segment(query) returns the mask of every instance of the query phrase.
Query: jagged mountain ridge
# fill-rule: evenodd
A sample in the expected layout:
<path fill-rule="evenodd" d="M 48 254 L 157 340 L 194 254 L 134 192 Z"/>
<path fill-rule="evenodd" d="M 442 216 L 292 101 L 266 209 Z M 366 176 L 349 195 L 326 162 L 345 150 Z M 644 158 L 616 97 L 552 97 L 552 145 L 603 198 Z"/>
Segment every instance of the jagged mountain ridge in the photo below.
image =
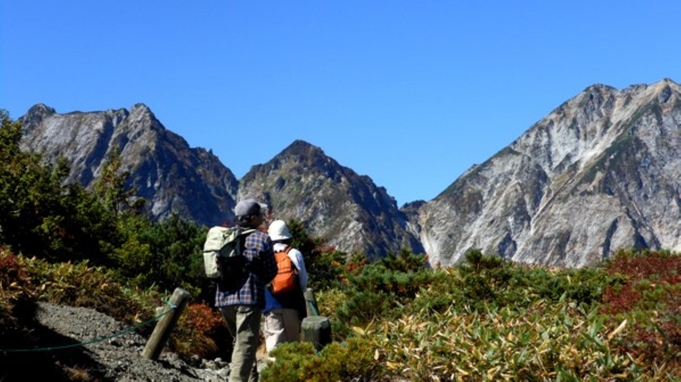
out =
<path fill-rule="evenodd" d="M 423 253 L 423 248 L 412 230 L 405 214 L 399 211 L 395 201 L 383 187 L 377 187 L 368 176 L 360 176 L 350 169 L 340 165 L 319 148 L 298 139 L 267 163 L 254 166 L 239 182 L 239 198 L 254 197 L 271 205 L 277 215 L 292 217 L 304 222 L 309 231 L 318 236 L 328 238 L 328 244 L 350 252 L 364 252 L 371 258 L 381 257 L 388 253 L 398 253 L 401 248 L 408 248 L 417 253 Z"/>
<path fill-rule="evenodd" d="M 591 264 L 609 256 L 614 249 L 637 247 L 681 250 L 681 118 L 681 88 L 671 80 L 666 79 L 650 86 L 638 85 L 620 91 L 608 86 L 594 85 L 554 110 L 515 141 L 481 165 L 471 168 L 433 200 L 422 206 L 418 214 L 422 228 L 421 240 L 432 259 L 445 266 L 457 263 L 468 248 L 480 248 L 486 253 L 497 253 L 513 261 L 575 267 Z"/>
<path fill-rule="evenodd" d="M 212 153 L 201 148 L 191 148 L 183 138 L 165 128 L 156 118 L 148 107 L 142 104 L 134 105 L 129 112 L 124 109 L 82 113 L 78 112 L 59 114 L 52 108 L 42 104 L 33 106 L 21 119 L 24 127 L 22 147 L 42 154 L 46 160 L 52 161 L 59 157 L 66 158 L 72 169 L 68 181 L 77 182 L 90 188 L 110 153 L 116 146 L 120 151 L 122 169 L 130 172 L 128 186 L 137 187 L 137 195 L 146 199 L 149 216 L 155 219 L 163 219 L 174 213 L 189 219 L 209 224 L 218 224 L 232 219 L 238 182 L 233 173 L 220 162 Z"/>
<path fill-rule="evenodd" d="M 400 210 L 384 188 L 376 186 L 368 176 L 360 176 L 325 155 L 321 149 L 303 141 L 295 141 L 266 164 L 255 165 L 239 182 L 214 156 L 202 149 L 190 149 L 182 138 L 167 131 L 144 105 L 135 105 L 129 114 L 124 110 L 102 112 L 57 114 L 44 105 L 36 105 L 23 119 L 28 128 L 24 144 L 31 149 L 66 156 L 72 164 L 74 180 L 86 183 L 97 174 L 107 150 L 116 142 L 122 149 L 137 185 L 150 184 L 142 196 L 152 201 L 151 217 L 162 218 L 172 211 L 203 224 L 214 224 L 208 220 L 230 220 L 235 198 L 254 196 L 268 201 L 278 217 L 300 219 L 313 235 L 325 237 L 329 243 L 346 252 L 363 251 L 376 258 L 404 247 L 429 254 L 431 262 L 447 266 L 460 261 L 467 248 L 479 248 L 515 261 L 573 267 L 585 266 L 608 256 L 612 250 L 622 247 L 645 247 L 681 250 L 681 184 L 680 86 L 667 78 L 653 85 L 637 85 L 621 90 L 595 84 L 558 107 L 509 145 L 484 163 L 470 169 L 433 200 L 408 203 Z M 186 170 L 201 169 L 202 173 L 188 177 Z M 156 142 L 157 138 L 171 135 L 163 145 Z M 183 177 L 184 187 L 173 187 Z M 203 186 L 211 192 L 198 195 Z M 203 160 L 210 162 L 208 171 Z"/>
<path fill-rule="evenodd" d="M 372 259 L 389 253 L 396 253 L 403 247 L 421 253 L 423 249 L 416 236 L 408 231 L 409 224 L 405 215 L 398 210 L 395 200 L 381 187 L 377 187 L 368 176 L 360 176 L 325 155 L 321 149 L 303 141 L 296 141 L 268 163 L 254 166 L 239 183 L 228 168 L 221 164 L 215 156 L 201 148 L 190 148 L 184 139 L 166 129 L 145 105 L 137 104 L 129 111 L 123 109 L 100 112 L 58 114 L 50 107 L 41 104 L 33 107 L 21 118 L 24 125 L 23 148 L 42 153 L 49 162 L 61 156 L 67 159 L 72 169 L 69 180 L 91 188 L 111 150 L 118 146 L 121 153 L 122 169 L 130 172 L 128 186 L 137 187 L 139 196 L 148 200 L 148 214 L 152 219 L 161 220 L 173 213 L 207 226 L 231 222 L 236 198 L 254 197 L 267 202 L 279 218 L 300 220 L 312 235 L 326 238 L 328 244 L 346 252 L 364 252 Z"/>

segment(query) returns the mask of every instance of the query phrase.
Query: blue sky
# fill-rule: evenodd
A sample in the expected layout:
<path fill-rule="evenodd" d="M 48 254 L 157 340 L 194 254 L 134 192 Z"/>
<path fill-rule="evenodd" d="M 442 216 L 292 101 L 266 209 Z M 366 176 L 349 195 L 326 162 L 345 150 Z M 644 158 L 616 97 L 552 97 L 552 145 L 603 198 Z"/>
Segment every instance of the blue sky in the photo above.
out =
<path fill-rule="evenodd" d="M 0 107 L 17 119 L 36 103 L 46 103 L 60 113 L 130 108 L 137 103 L 147 104 L 166 128 L 184 137 L 190 146 L 210 149 L 240 178 L 254 165 L 267 162 L 298 138 L 317 146 L 341 164 L 369 177 L 397 200 L 398 206 L 410 201 L 434 198 L 473 164 L 484 162 L 569 98 L 596 82 L 622 89 L 634 84 L 651 84 L 667 78 L 681 83 L 681 1 L 366 1 L 127 1 L 68 1 L 0 0 Z"/>

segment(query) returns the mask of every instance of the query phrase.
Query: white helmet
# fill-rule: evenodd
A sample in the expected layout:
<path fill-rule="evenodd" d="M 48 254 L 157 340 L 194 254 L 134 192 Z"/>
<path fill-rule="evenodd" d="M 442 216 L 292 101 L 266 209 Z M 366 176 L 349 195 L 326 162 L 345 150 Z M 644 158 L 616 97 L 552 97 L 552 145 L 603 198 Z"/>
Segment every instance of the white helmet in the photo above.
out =
<path fill-rule="evenodd" d="M 270 225 L 268 229 L 268 234 L 272 241 L 279 241 L 288 239 L 292 238 L 292 237 L 286 224 L 283 220 L 274 220 Z"/>

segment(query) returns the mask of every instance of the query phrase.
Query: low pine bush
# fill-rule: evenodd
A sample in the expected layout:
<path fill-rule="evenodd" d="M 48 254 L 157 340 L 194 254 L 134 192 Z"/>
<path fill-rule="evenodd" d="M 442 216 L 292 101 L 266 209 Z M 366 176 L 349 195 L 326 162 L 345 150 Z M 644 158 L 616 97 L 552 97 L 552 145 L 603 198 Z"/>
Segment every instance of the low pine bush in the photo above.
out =
<path fill-rule="evenodd" d="M 390 380 L 402 378 L 409 380 L 633 380 L 675 380 L 681 378 L 679 329 L 680 325 L 679 255 L 640 252 L 616 256 L 611 262 L 584 269 L 552 269 L 510 263 L 478 253 L 471 254 L 471 262 L 450 269 L 414 270 L 396 267 L 390 269 L 378 261 L 353 270 L 342 287 L 327 290 L 317 295 L 320 307 L 332 306 L 323 312 L 331 319 L 333 330 L 343 330 L 341 335 L 334 334 L 334 352 L 361 342 L 363 356 L 371 355 L 377 366 L 365 370 L 362 357 L 345 361 L 370 376 L 365 379 L 335 370 L 348 367 L 331 361 L 321 364 L 320 355 L 303 344 L 287 348 L 285 358 L 297 365 L 287 376 L 291 380 L 317 380 L 315 369 L 357 380 Z M 282 372 L 278 357 L 272 372 Z"/>
<path fill-rule="evenodd" d="M 260 377 L 263 382 L 272 381 L 306 381 L 315 382 L 338 381 L 373 381 L 381 379 L 385 375 L 384 366 L 378 360 L 378 353 L 374 344 L 370 339 L 359 337 L 352 337 L 344 342 L 335 342 L 328 345 L 317 353 L 311 343 L 290 343 L 278 345 L 271 354 L 276 358 L 276 362 L 264 369 Z"/>
<path fill-rule="evenodd" d="M 348 332 L 348 325 L 363 325 L 376 320 L 387 320 L 398 317 L 405 305 L 412 301 L 419 291 L 427 287 L 434 279 L 435 273 L 423 266 L 423 260 L 418 260 L 410 254 L 403 254 L 399 256 L 390 256 L 384 260 L 366 265 L 359 270 L 347 274 L 347 283 L 342 289 L 347 297 L 335 312 L 338 321 L 344 323 L 345 327 L 338 324 L 336 328 L 344 333 Z"/>

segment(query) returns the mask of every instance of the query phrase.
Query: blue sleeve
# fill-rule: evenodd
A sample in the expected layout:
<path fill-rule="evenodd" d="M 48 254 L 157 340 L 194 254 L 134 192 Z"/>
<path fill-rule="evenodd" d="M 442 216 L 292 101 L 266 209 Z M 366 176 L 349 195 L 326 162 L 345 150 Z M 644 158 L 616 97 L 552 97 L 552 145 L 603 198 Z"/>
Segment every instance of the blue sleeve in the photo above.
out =
<path fill-rule="evenodd" d="M 278 270 L 274 254 L 272 242 L 269 236 L 263 234 L 263 248 L 260 254 L 259 254 L 262 261 L 262 281 L 265 285 L 271 282 L 276 275 Z"/>

